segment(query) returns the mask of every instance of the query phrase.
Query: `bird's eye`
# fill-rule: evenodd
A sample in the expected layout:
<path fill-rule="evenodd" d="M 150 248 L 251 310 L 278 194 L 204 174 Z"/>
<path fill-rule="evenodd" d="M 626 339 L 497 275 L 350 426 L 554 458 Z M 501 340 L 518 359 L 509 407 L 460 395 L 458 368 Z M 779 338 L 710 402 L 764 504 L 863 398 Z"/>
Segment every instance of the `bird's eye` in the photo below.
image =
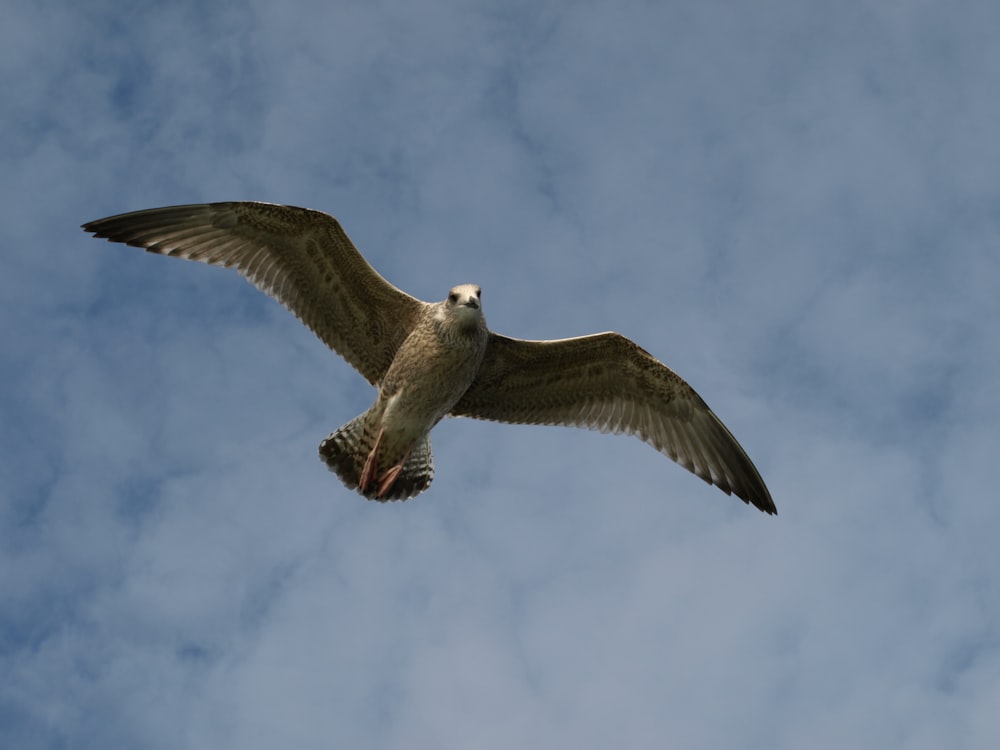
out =
<path fill-rule="evenodd" d="M 458 294 L 453 292 L 449 294 L 448 299 L 450 302 L 455 303 L 458 301 Z"/>
<path fill-rule="evenodd" d="M 481 288 L 479 287 L 476 288 L 476 293 L 477 297 L 481 298 Z"/>

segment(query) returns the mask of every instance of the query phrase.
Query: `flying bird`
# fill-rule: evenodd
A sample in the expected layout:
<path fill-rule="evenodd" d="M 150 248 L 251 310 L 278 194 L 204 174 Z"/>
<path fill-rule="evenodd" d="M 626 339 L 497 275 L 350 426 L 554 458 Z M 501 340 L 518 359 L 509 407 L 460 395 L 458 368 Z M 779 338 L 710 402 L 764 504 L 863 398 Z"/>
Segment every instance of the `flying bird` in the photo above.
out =
<path fill-rule="evenodd" d="M 548 341 L 521 340 L 489 331 L 484 318 L 480 286 L 465 284 L 453 287 L 442 302 L 428 303 L 411 296 L 385 280 L 361 255 L 335 218 L 320 211 L 260 202 L 227 202 L 148 209 L 87 222 L 82 228 L 95 236 L 163 254 L 235 269 L 258 288 L 277 299 L 378 389 L 375 402 L 369 409 L 327 437 L 318 447 L 321 458 L 346 486 L 368 498 L 382 501 L 408 499 L 428 489 L 434 473 L 430 431 L 446 415 L 510 423 L 565 425 L 635 435 L 699 477 L 771 515 L 777 510 L 760 474 L 735 438 L 688 383 L 628 338 L 612 332 Z"/>

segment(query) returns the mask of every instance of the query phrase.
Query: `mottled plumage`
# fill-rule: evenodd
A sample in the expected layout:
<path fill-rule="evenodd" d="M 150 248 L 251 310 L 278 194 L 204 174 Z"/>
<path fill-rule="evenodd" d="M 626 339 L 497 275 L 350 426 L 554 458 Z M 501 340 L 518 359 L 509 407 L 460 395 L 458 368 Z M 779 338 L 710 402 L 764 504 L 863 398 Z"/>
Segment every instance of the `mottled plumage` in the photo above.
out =
<path fill-rule="evenodd" d="M 256 202 L 233 202 L 150 209 L 97 220 L 82 227 L 97 236 L 164 254 L 233 268 L 285 305 L 379 390 L 373 407 L 322 441 L 319 455 L 347 486 L 374 500 L 405 499 L 426 490 L 434 474 L 429 432 L 444 416 L 461 416 L 512 423 L 567 425 L 635 435 L 698 476 L 770 514 L 777 510 L 756 468 L 730 432 L 685 381 L 630 340 L 611 332 L 554 341 L 530 341 L 510 338 L 488 331 L 482 312 L 479 286 L 464 285 L 453 288 L 445 301 L 432 304 L 415 299 L 386 281 L 365 261 L 334 218 L 318 211 Z"/>

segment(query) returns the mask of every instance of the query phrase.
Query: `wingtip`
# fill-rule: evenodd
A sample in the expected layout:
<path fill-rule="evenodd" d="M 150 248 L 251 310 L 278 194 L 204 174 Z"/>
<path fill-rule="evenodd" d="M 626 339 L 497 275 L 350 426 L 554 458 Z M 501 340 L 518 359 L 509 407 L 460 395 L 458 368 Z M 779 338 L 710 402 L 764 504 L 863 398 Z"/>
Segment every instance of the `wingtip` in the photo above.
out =
<path fill-rule="evenodd" d="M 769 494 L 762 497 L 755 497 L 747 502 L 751 504 L 762 512 L 768 515 L 776 516 L 778 513 L 777 509 Z"/>
<path fill-rule="evenodd" d="M 778 513 L 776 506 L 767 488 L 761 483 L 759 487 L 733 487 L 726 490 L 727 494 L 731 494 L 742 500 L 745 504 L 753 506 L 762 512 L 768 515 L 777 515 Z"/>
<path fill-rule="evenodd" d="M 101 225 L 105 223 L 108 219 L 97 219 L 88 221 L 80 225 L 81 229 L 89 234 L 93 235 L 95 238 L 108 239 L 111 241 L 107 233 L 102 233 Z"/>

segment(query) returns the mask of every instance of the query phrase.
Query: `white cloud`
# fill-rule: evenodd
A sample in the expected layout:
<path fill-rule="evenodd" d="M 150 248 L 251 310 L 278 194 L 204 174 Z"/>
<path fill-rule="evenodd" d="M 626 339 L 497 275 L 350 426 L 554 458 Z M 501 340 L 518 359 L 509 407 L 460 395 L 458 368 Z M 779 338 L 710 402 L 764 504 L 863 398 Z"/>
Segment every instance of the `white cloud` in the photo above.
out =
<path fill-rule="evenodd" d="M 14 5 L 4 22 L 5 154 L 0 322 L 4 389 L 0 479 L 0 744 L 21 747 L 546 747 L 993 747 L 998 739 L 997 583 L 992 461 L 1000 446 L 996 157 L 996 11 L 990 3 L 815 8 L 777 0 L 762 6 L 613 3 L 482 4 L 306 3 L 230 6 Z M 448 421 L 434 430 L 437 476 L 429 493 L 407 504 L 370 505 L 344 489 L 315 457 L 318 441 L 371 403 L 372 390 L 287 313 L 229 273 L 88 240 L 77 225 L 102 215 L 165 204 L 247 198 L 297 204 L 334 212 L 375 267 L 408 291 L 435 300 L 454 282 L 481 282 L 490 326 L 511 336 L 558 337 L 611 328 L 627 334 L 690 380 L 755 457 L 781 512 L 770 519 L 709 487 L 636 441 L 581 432 Z"/>

